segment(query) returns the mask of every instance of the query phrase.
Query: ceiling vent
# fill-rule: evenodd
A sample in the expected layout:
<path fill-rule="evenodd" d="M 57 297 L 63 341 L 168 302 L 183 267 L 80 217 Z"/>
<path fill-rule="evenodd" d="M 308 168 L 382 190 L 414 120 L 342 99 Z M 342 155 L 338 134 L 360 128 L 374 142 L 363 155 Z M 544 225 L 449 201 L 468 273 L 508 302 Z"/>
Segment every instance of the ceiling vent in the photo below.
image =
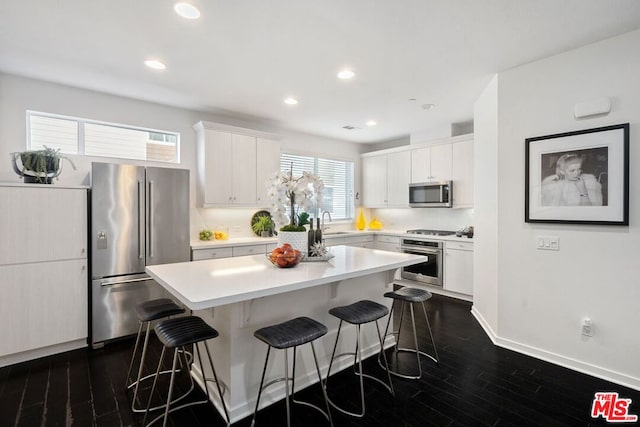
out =
<path fill-rule="evenodd" d="M 343 129 L 350 130 L 361 129 L 361 128 L 350 125 L 346 125 L 342 127 Z"/>

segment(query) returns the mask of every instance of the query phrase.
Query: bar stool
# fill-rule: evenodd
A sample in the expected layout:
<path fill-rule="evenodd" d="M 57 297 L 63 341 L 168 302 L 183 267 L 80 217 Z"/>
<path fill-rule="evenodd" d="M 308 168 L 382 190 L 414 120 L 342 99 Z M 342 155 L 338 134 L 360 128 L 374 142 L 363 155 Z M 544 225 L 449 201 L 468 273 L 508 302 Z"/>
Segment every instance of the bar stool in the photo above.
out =
<path fill-rule="evenodd" d="M 135 403 L 137 398 L 140 382 L 155 376 L 152 374 L 142 377 L 150 333 L 150 329 L 152 321 L 184 313 L 185 309 L 179 306 L 172 299 L 162 298 L 147 301 L 140 303 L 135 306 L 135 310 L 139 323 L 139 328 L 125 383 L 127 391 L 134 386 L 134 393 L 131 408 L 132 412 L 144 412 L 145 408 L 136 408 Z M 131 382 L 131 374 L 145 324 L 146 324 L 146 331 L 139 364 L 137 378 Z M 167 373 L 170 371 L 164 371 L 161 373 Z M 157 407 L 151 409 L 158 409 Z"/>
<path fill-rule="evenodd" d="M 322 324 L 308 317 L 300 317 L 275 325 L 262 328 L 255 331 L 254 336 L 269 346 L 267 352 L 251 426 L 255 425 L 261 394 L 264 389 L 280 381 L 285 381 L 286 404 L 287 414 L 287 426 L 290 426 L 290 394 L 292 402 L 314 408 L 325 416 L 333 427 L 333 422 L 330 414 L 329 403 L 323 383 L 313 341 L 327 334 L 327 328 Z M 310 343 L 315 363 L 318 377 L 327 408 L 326 412 L 317 406 L 307 402 L 295 400 L 295 383 L 296 353 L 297 347 L 306 343 Z M 284 360 L 285 376 L 275 379 L 264 385 L 264 381 L 270 354 L 271 348 L 284 349 Z M 293 347 L 293 367 L 291 379 L 288 374 L 288 349 Z M 289 393 L 289 381 L 291 381 L 291 393 Z"/>
<path fill-rule="evenodd" d="M 397 290 L 385 293 L 384 296 L 393 299 L 391 311 L 385 330 L 385 340 L 388 333 L 388 331 L 393 314 L 394 306 L 396 301 L 401 301 L 401 313 L 399 325 L 397 331 L 393 331 L 388 335 L 397 335 L 396 343 L 394 347 L 394 352 L 397 356 L 397 352 L 406 352 L 415 353 L 417 361 L 419 375 L 415 376 L 400 373 L 387 368 L 390 373 L 396 376 L 408 379 L 420 379 L 422 376 L 422 370 L 421 366 L 420 355 L 427 357 L 438 364 L 438 355 L 424 303 L 432 297 L 431 293 L 422 289 L 404 287 Z M 427 328 L 430 336 L 434 351 L 435 357 L 419 350 L 413 304 L 421 303 L 427 324 Z M 398 346 L 404 313 L 405 303 L 409 303 L 413 330 L 414 344 L 414 348 L 400 348 Z"/>
<path fill-rule="evenodd" d="M 393 384 L 387 369 L 388 385 L 378 378 L 363 373 L 362 367 L 361 332 L 361 325 L 366 323 L 375 322 L 380 344 L 380 351 L 384 358 L 386 365 L 386 356 L 384 351 L 382 338 L 377 320 L 388 314 L 389 310 L 385 306 L 369 300 L 362 300 L 350 305 L 337 307 L 328 310 L 330 314 L 340 319 L 340 322 L 325 382 L 326 389 L 330 374 L 331 368 L 335 358 L 350 355 L 354 356 L 354 373 L 359 376 L 361 404 L 362 409 L 360 413 L 351 412 L 337 406 L 334 402 L 329 399 L 331 406 L 345 414 L 356 417 L 363 417 L 365 414 L 365 405 L 363 377 L 375 380 L 381 384 L 394 396 Z M 356 325 L 357 332 L 356 339 L 356 348 L 354 353 L 343 353 L 336 355 L 341 329 L 343 322 L 347 322 Z M 358 370 L 355 369 L 356 362 L 358 365 Z"/>
<path fill-rule="evenodd" d="M 211 381 L 215 382 L 228 427 L 231 424 L 223 393 L 216 373 L 207 341 L 215 338 L 220 334 L 201 319 L 201 318 L 194 316 L 187 316 L 160 321 L 154 329 L 163 346 L 159 363 L 157 368 L 143 421 L 143 426 L 150 411 L 151 400 L 155 391 L 167 348 L 174 349 L 172 363 L 171 374 L 168 393 L 166 401 L 164 414 L 158 416 L 150 422 L 148 426 L 163 418 L 163 426 L 166 426 L 168 413 L 193 405 L 210 403 L 210 394 L 206 382 Z M 176 365 L 180 354 L 183 358 L 182 367 L 188 368 L 189 364 L 184 351 L 180 352 L 179 349 L 189 345 L 193 345 L 200 364 L 206 396 L 205 400 L 186 403 L 170 409 L 172 395 L 175 381 Z M 211 369 L 213 374 L 213 378 L 206 378 L 200 350 L 198 343 L 204 343 Z M 192 376 L 187 372 L 190 378 Z"/>

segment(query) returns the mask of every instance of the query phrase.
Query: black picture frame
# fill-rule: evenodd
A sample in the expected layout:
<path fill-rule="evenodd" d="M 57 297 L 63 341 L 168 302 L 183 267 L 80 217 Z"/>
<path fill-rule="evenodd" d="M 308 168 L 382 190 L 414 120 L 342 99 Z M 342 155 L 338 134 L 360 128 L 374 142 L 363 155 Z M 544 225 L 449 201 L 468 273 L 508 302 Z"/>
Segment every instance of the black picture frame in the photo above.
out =
<path fill-rule="evenodd" d="M 525 138 L 525 222 L 532 223 L 587 224 L 598 225 L 629 225 L 629 123 L 615 125 L 529 138 Z"/>

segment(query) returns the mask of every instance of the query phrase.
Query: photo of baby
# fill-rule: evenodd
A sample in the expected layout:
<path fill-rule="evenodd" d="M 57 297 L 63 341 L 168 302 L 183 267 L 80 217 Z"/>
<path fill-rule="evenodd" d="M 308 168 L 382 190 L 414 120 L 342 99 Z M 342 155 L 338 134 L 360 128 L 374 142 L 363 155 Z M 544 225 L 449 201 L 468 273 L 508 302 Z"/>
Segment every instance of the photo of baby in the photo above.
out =
<path fill-rule="evenodd" d="M 608 188 L 607 184 L 608 168 L 608 147 L 597 148 L 541 154 L 541 206 L 608 206 Z"/>

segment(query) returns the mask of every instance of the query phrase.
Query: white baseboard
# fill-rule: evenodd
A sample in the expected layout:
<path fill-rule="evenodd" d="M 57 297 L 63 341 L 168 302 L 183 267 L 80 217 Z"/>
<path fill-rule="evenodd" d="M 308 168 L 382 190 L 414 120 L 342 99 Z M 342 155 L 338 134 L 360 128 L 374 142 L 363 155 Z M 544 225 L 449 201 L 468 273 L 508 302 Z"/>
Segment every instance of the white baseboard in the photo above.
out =
<path fill-rule="evenodd" d="M 494 344 L 494 345 L 523 354 L 579 372 L 598 378 L 640 391 L 640 378 L 634 377 L 574 359 L 524 344 L 511 340 L 499 337 L 493 330 L 488 323 L 473 306 L 471 312 L 476 319 Z"/>
<path fill-rule="evenodd" d="M 87 342 L 86 338 L 73 341 L 49 346 L 8 355 L 0 357 L 0 367 L 7 366 L 35 359 L 69 351 L 85 347 L 87 347 Z"/>

